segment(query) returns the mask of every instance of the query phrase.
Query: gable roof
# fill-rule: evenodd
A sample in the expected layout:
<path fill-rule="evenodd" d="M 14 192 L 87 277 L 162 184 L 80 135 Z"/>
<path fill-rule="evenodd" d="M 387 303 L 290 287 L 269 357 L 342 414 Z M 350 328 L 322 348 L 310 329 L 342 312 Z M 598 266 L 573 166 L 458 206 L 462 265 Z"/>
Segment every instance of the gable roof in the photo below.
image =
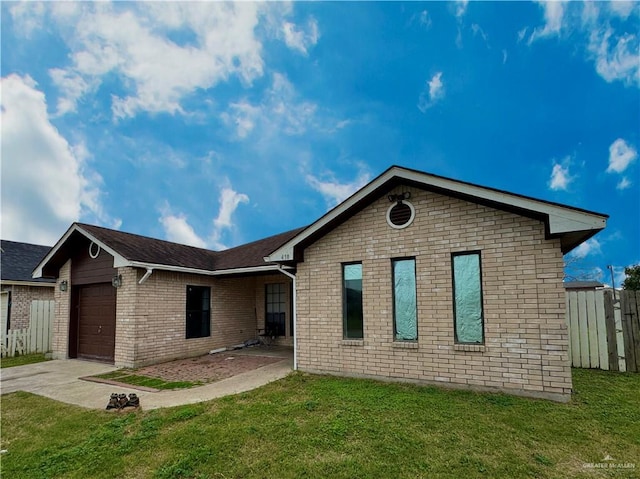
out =
<path fill-rule="evenodd" d="M 114 257 L 114 267 L 132 266 L 142 268 L 196 273 L 210 275 L 237 274 L 250 272 L 271 271 L 279 269 L 277 264 L 265 264 L 263 257 L 298 233 L 299 229 L 277 235 L 234 248 L 218 252 L 96 226 L 82 223 L 74 223 L 43 259 L 38 263 L 33 272 L 33 277 L 55 277 L 59 269 L 67 260 L 75 249 L 88 240 L 94 243 Z"/>
<path fill-rule="evenodd" d="M 379 198 L 398 185 L 414 186 L 421 189 L 459 198 L 464 200 L 544 221 L 547 238 L 560 238 L 562 251 L 564 255 L 606 227 L 607 215 L 478 185 L 397 166 L 392 166 L 375 179 L 338 205 L 297 235 L 265 257 L 265 261 L 285 263 L 302 260 L 302 251 L 309 245 L 371 203 Z"/>
<path fill-rule="evenodd" d="M 16 282 L 25 283 L 43 283 L 43 285 L 55 282 L 51 280 L 43 278 L 34 279 L 31 274 L 36 265 L 44 258 L 51 248 L 49 246 L 45 246 L 13 241 L 1 240 L 0 245 L 1 249 L 0 258 L 0 263 L 1 279 L 3 283 L 12 283 Z"/>

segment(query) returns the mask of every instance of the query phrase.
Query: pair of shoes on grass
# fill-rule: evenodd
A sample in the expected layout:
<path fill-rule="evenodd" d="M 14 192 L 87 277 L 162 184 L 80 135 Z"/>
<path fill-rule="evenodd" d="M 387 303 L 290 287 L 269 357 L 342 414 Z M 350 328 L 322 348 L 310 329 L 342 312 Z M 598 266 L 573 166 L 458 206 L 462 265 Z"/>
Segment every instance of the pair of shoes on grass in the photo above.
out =
<path fill-rule="evenodd" d="M 122 394 L 112 393 L 110 397 L 109 401 L 106 407 L 107 410 L 114 409 L 123 409 L 126 407 L 132 407 L 136 408 L 140 406 L 140 402 L 139 399 L 135 393 L 131 393 L 127 399 L 126 394 Z"/>

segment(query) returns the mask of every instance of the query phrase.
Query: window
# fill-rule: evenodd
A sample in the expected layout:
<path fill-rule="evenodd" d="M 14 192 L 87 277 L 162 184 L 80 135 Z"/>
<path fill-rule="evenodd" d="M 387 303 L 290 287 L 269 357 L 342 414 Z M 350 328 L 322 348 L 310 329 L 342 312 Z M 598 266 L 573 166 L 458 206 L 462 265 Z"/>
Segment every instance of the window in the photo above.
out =
<path fill-rule="evenodd" d="M 397 341 L 413 341 L 417 340 L 417 305 L 416 290 L 415 259 L 402 259 L 392 260 L 393 278 L 394 331 L 394 339 Z"/>
<path fill-rule="evenodd" d="M 266 313 L 265 322 L 265 329 L 267 334 L 271 336 L 285 336 L 285 283 L 265 284 Z"/>
<path fill-rule="evenodd" d="M 187 286 L 186 311 L 186 339 L 195 338 L 206 337 L 210 336 L 210 287 L 198 286 Z"/>
<path fill-rule="evenodd" d="M 460 343 L 484 343 L 483 318 L 483 307 L 481 277 L 481 261 L 480 252 L 466 252 L 452 254 L 453 272 L 454 316 L 455 342 Z"/>
<path fill-rule="evenodd" d="M 362 289 L 362 263 L 355 264 L 343 264 L 343 335 L 345 339 L 363 339 L 363 312 Z"/>

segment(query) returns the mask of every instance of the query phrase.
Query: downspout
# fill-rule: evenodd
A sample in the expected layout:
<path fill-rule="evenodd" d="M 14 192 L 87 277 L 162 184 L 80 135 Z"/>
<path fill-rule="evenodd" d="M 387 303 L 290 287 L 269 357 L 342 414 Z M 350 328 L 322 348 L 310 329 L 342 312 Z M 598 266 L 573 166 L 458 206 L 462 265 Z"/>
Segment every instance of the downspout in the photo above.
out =
<path fill-rule="evenodd" d="M 279 263 L 278 268 L 281 272 L 287 276 L 292 279 L 293 285 L 293 296 L 292 300 L 293 304 L 293 323 L 294 329 L 293 333 L 294 354 L 293 365 L 293 369 L 297 371 L 297 334 L 298 330 L 297 321 L 297 310 L 296 299 L 297 295 L 296 284 L 296 276 L 293 274 L 286 271 Z"/>
<path fill-rule="evenodd" d="M 153 272 L 153 268 L 147 268 L 145 273 L 141 279 L 138 282 L 139 285 L 143 284 L 151 275 Z"/>

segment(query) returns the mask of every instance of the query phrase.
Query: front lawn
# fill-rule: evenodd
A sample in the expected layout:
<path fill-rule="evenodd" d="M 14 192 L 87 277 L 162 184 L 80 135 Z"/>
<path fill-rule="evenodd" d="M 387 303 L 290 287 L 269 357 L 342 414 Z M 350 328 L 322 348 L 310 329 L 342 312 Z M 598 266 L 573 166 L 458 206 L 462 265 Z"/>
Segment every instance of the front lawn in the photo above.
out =
<path fill-rule="evenodd" d="M 134 370 L 123 369 L 111 372 L 94 376 L 94 378 L 111 380 L 117 383 L 127 384 L 135 386 L 142 386 L 159 390 L 166 389 L 179 389 L 190 388 L 195 386 L 202 385 L 202 382 L 182 381 L 167 381 L 162 379 L 136 374 Z"/>
<path fill-rule="evenodd" d="M 44 354 L 29 354 L 25 355 L 20 355 L 12 357 L 0 358 L 0 367 L 5 368 L 24 365 L 42 362 L 49 360 Z"/>
<path fill-rule="evenodd" d="M 640 375 L 574 369 L 575 397 L 569 405 L 502 395 L 443 390 L 436 388 L 297 374 L 253 391 L 200 404 L 146 412 L 120 413 L 84 410 L 23 392 L 2 396 L 1 448 L 9 451 L 1 456 L 3 477 L 38 478 L 102 478 L 127 477 L 176 478 L 334 478 L 432 477 L 455 478 L 556 478 L 637 477 L 640 473 Z M 607 468 L 592 468 L 589 464 L 604 464 Z"/>

